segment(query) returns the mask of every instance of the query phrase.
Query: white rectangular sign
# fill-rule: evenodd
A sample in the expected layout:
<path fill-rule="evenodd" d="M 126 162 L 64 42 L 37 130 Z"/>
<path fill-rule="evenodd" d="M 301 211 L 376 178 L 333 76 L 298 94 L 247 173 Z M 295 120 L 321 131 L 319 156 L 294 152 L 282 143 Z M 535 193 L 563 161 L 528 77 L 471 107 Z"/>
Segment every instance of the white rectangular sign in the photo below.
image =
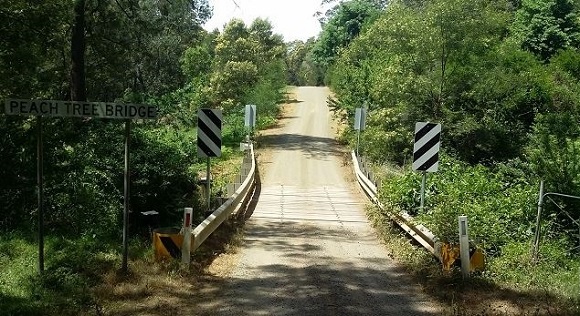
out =
<path fill-rule="evenodd" d="M 5 114 L 10 115 L 52 116 L 59 117 L 91 117 L 121 119 L 155 119 L 157 116 L 157 106 L 134 104 L 125 104 L 102 102 L 63 101 L 47 100 L 34 100 L 8 99 L 5 103 Z"/>
<path fill-rule="evenodd" d="M 256 123 L 256 105 L 246 105 L 245 112 L 245 126 L 248 127 L 255 127 Z"/>
<path fill-rule="evenodd" d="M 366 109 L 362 108 L 356 108 L 355 117 L 355 124 L 354 129 L 357 130 L 361 131 L 365 129 L 366 125 Z"/>

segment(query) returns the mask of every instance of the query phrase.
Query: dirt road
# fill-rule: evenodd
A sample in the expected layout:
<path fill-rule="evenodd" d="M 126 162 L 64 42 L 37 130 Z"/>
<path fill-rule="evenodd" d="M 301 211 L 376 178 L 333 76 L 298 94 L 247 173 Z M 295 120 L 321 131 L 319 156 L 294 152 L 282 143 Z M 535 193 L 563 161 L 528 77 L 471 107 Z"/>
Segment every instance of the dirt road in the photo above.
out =
<path fill-rule="evenodd" d="M 281 128 L 274 134 L 261 138 L 272 151 L 262 175 L 262 186 L 258 203 L 247 225 L 247 231 L 238 262 L 226 284 L 216 312 L 222 315 L 434 315 L 438 312 L 432 303 L 390 259 L 367 222 L 363 209 L 365 201 L 360 192 L 345 180 L 340 151 L 330 127 L 331 115 L 326 105 L 328 90 L 324 88 L 304 87 L 296 90 L 297 103 L 293 105 Z"/>

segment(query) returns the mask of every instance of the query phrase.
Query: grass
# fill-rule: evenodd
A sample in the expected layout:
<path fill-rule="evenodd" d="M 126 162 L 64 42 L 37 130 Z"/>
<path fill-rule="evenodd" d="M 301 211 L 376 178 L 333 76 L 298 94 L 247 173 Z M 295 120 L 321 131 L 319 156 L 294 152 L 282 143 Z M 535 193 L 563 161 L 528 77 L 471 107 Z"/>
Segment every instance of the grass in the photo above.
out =
<path fill-rule="evenodd" d="M 52 236 L 46 238 L 46 270 L 42 276 L 37 273 L 37 246 L 32 240 L 16 234 L 4 234 L 0 239 L 0 264 L 3 268 L 0 272 L 0 315 L 16 315 L 129 315 L 138 314 L 145 311 L 157 313 L 182 308 L 186 310 L 187 306 L 175 306 L 165 303 L 172 300 L 172 295 L 178 293 L 183 296 L 194 296 L 204 278 L 208 277 L 205 270 L 224 254 L 233 252 L 241 242 L 241 219 L 234 219 L 225 222 L 194 254 L 190 269 L 183 269 L 178 259 L 165 262 L 155 262 L 150 241 L 139 239 L 131 239 L 129 250 L 129 273 L 120 272 L 121 260 L 119 247 L 82 237 L 70 239 Z"/>
<path fill-rule="evenodd" d="M 384 213 L 375 206 L 367 207 L 367 213 L 373 225 L 389 251 L 392 258 L 404 266 L 409 273 L 423 286 L 424 290 L 445 307 L 445 314 L 452 315 L 580 315 L 580 263 L 570 258 L 556 265 L 547 256 L 537 265 L 526 264 L 530 248 L 526 245 L 516 245 L 513 250 L 501 257 L 492 259 L 485 272 L 466 280 L 462 278 L 459 267 L 455 267 L 449 274 L 441 270 L 441 266 L 433 256 L 418 245 L 413 244 L 407 236 L 391 222 Z"/>
<path fill-rule="evenodd" d="M 124 306 L 131 301 L 147 299 L 153 294 L 158 295 L 162 288 L 184 286 L 184 280 L 198 274 L 213 262 L 217 256 L 230 250 L 239 231 L 236 224 L 227 222 L 195 253 L 192 264 L 193 272 L 184 272 L 178 261 L 163 263 L 153 262 L 153 253 L 150 240 L 145 240 L 139 237 L 130 240 L 129 251 L 129 275 L 119 272 L 121 264 L 121 242 L 93 235 L 87 235 L 76 237 L 66 237 L 51 235 L 45 237 L 45 271 L 41 276 L 38 272 L 38 247 L 33 232 L 25 233 L 5 233 L 0 235 L 0 315 L 59 315 L 104 314 L 111 305 L 113 310 L 124 310 L 110 302 L 123 301 Z M 214 184 L 217 190 L 219 185 L 224 185 L 239 172 L 242 154 L 236 149 L 227 148 L 225 158 L 213 162 L 212 173 L 221 175 Z"/>
<path fill-rule="evenodd" d="M 45 242 L 46 255 L 45 260 L 45 270 L 42 274 L 38 274 L 38 248 L 31 238 L 27 238 L 21 235 L 12 233 L 3 235 L 0 241 L 0 264 L 3 268 L 0 274 L 0 310 L 6 315 L 75 315 L 93 304 L 92 298 L 88 291 L 91 285 L 96 284 L 100 279 L 100 272 L 111 268 L 118 260 L 110 250 L 94 241 L 83 238 L 75 239 L 66 239 L 61 237 L 47 236 Z"/>

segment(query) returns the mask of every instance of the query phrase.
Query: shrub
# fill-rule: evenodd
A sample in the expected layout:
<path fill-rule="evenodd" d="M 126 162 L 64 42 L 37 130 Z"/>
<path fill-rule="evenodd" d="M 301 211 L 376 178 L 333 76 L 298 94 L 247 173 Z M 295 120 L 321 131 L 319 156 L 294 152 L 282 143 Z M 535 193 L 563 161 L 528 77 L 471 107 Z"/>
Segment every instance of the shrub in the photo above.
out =
<path fill-rule="evenodd" d="M 427 180 L 425 210 L 421 213 L 417 212 L 420 196 L 421 174 L 412 172 L 408 172 L 401 176 L 395 176 L 384 181 L 381 190 L 381 198 L 388 204 L 418 215 L 417 220 L 426 225 L 440 240 L 452 242 L 457 240 L 457 223 L 459 214 L 468 216 L 470 237 L 488 250 L 496 251 L 503 245 L 512 240 L 526 241 L 531 237 L 531 223 L 533 223 L 534 200 L 537 194 L 535 185 L 528 184 L 514 167 L 503 163 L 493 170 L 480 165 L 470 166 L 443 154 L 438 172 L 429 174 Z M 517 161 L 511 163 L 517 165 Z"/>

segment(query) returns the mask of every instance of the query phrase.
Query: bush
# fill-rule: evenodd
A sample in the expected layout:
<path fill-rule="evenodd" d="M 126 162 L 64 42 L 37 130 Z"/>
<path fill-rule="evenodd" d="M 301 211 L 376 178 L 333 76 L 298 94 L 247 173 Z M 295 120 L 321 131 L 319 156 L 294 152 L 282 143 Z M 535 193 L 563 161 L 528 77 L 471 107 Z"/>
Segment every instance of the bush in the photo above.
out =
<path fill-rule="evenodd" d="M 401 176 L 396 176 L 385 180 L 381 189 L 381 197 L 385 203 L 418 215 L 417 220 L 424 224 L 441 240 L 452 242 L 457 241 L 457 222 L 460 215 L 468 215 L 470 237 L 487 250 L 496 251 L 508 242 L 513 240 L 524 241 L 531 237 L 531 225 L 533 221 L 534 208 L 537 189 L 535 185 L 528 184 L 516 167 L 505 164 L 499 165 L 494 171 L 481 165 L 470 166 L 443 154 L 439 168 L 439 172 L 428 174 L 426 190 L 425 207 L 423 213 L 418 213 L 420 195 L 421 177 L 420 173 L 408 172 Z M 517 161 L 511 163 L 517 166 Z"/>

